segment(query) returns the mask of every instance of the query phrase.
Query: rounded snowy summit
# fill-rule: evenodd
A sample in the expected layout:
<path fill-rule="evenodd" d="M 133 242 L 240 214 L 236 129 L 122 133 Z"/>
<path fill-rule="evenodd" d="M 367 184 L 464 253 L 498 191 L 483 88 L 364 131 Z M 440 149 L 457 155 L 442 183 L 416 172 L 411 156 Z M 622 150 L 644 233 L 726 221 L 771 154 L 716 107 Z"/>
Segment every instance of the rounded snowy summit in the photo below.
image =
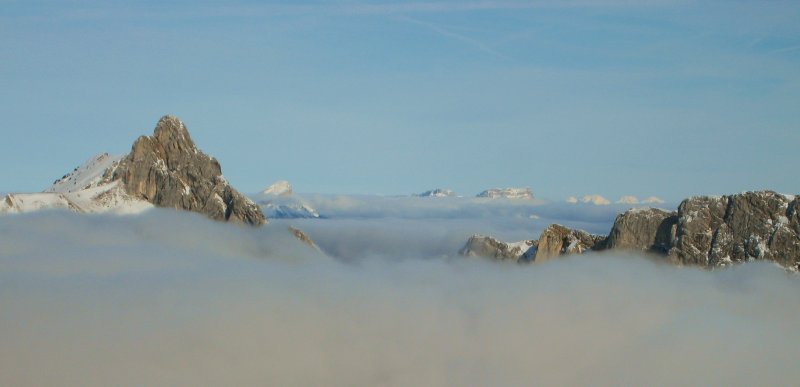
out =
<path fill-rule="evenodd" d="M 283 180 L 279 180 L 274 183 L 264 190 L 263 189 L 262 194 L 268 195 L 281 196 L 291 196 L 293 193 L 293 189 L 291 185 L 288 181 Z"/>

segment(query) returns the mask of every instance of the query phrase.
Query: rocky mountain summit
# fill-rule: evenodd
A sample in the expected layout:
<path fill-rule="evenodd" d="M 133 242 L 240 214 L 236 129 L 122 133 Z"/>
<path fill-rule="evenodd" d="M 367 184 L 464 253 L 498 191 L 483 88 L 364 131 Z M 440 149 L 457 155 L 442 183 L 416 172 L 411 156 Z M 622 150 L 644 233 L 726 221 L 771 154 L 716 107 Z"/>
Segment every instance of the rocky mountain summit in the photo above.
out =
<path fill-rule="evenodd" d="M 772 261 L 792 271 L 800 271 L 800 200 L 797 196 L 784 195 L 769 191 L 761 191 L 722 196 L 701 196 L 689 198 L 682 202 L 676 212 L 653 208 L 635 208 L 618 215 L 608 237 L 592 235 L 580 230 L 574 230 L 558 225 L 552 225 L 543 231 L 536 244 L 537 250 L 532 261 L 539 262 L 558 256 L 589 251 L 622 250 L 645 252 L 661 256 L 678 265 L 693 265 L 708 268 L 722 267 L 741 262 L 756 260 Z M 495 240 L 491 243 L 480 243 L 481 248 L 474 247 L 473 236 L 461 252 L 493 258 L 510 254 L 502 242 Z"/>
<path fill-rule="evenodd" d="M 252 201 L 234 189 L 223 176 L 219 162 L 198 149 L 191 138 L 185 124 L 173 116 L 163 116 L 157 124 L 153 136 L 141 136 L 133 145 L 131 153 L 122 159 L 117 167 L 106 171 L 105 176 L 123 183 L 128 194 L 136 198 L 144 200 L 157 206 L 197 212 L 216 220 L 240 222 L 252 225 L 260 225 L 266 222 L 264 215 Z"/>
<path fill-rule="evenodd" d="M 260 209 L 249 199 L 231 187 L 222 174 L 219 162 L 198 149 L 191 138 L 184 123 L 174 116 L 164 116 L 158 121 L 153 136 L 143 136 L 136 140 L 130 153 L 124 156 L 112 156 L 105 153 L 96 156 L 56 181 L 43 193 L 19 194 L 8 194 L 0 205 L 0 213 L 23 212 L 54 208 L 68 209 L 77 212 L 99 212 L 138 213 L 154 206 L 197 212 L 216 220 L 238 222 L 254 225 L 262 225 L 267 221 Z"/>

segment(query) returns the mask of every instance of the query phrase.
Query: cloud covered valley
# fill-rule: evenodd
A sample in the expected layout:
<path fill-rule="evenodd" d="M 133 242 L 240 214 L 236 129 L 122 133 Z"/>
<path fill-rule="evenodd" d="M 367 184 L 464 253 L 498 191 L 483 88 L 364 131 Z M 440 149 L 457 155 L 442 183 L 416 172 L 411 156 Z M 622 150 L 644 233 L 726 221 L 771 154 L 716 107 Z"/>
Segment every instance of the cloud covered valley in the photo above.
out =
<path fill-rule="evenodd" d="M 472 232 L 496 233 L 505 237 L 524 237 L 520 227 L 540 227 L 532 217 L 441 217 L 434 219 L 383 217 L 347 217 L 311 220 L 279 220 L 257 229 L 209 221 L 200 215 L 155 209 L 138 216 L 82 215 L 56 211 L 0 217 L 0 385 L 173 385 L 177 384 L 294 385 L 572 385 L 781 384 L 800 377 L 795 361 L 800 353 L 796 328 L 800 322 L 800 280 L 769 263 L 750 263 L 715 271 L 670 266 L 657 259 L 618 253 L 573 256 L 539 265 L 502 264 L 478 258 L 459 256 L 453 250 Z M 300 243 L 285 229 L 290 224 L 307 231 L 325 253 Z M 607 229 L 611 220 L 600 215 L 582 221 L 565 212 L 562 223 L 584 223 Z"/>

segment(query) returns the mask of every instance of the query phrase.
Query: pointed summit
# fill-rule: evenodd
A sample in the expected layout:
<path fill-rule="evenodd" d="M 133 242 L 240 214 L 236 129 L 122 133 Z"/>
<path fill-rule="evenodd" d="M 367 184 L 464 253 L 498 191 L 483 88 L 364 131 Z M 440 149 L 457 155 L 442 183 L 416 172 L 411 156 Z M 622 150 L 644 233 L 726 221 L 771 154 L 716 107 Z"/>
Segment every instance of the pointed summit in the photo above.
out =
<path fill-rule="evenodd" d="M 264 215 L 255 203 L 231 187 L 222 174 L 219 162 L 196 148 L 184 123 L 176 117 L 167 115 L 161 118 L 156 126 L 153 136 L 142 136 L 134 143 L 130 154 L 123 158 L 116 169 L 108 172 L 113 173 L 112 180 L 120 180 L 124 183 L 127 193 L 133 197 L 147 201 L 157 206 L 197 212 L 216 220 L 241 222 L 253 225 L 260 225 L 266 222 Z"/>
<path fill-rule="evenodd" d="M 172 115 L 165 115 L 158 122 L 154 132 L 154 137 L 160 144 L 174 144 L 177 146 L 182 146 L 189 149 L 196 149 L 195 145 L 184 123 L 178 118 Z"/>

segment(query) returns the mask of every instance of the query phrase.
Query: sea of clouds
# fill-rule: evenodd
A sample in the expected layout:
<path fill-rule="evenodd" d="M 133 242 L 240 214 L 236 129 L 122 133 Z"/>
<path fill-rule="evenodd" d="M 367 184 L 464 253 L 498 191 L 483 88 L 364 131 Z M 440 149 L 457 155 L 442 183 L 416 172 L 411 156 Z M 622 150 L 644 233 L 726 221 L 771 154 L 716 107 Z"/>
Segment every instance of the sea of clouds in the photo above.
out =
<path fill-rule="evenodd" d="M 0 216 L 0 385 L 342 385 L 773 385 L 792 384 L 800 375 L 796 362 L 800 355 L 800 278 L 767 263 L 752 263 L 717 271 L 673 267 L 653 258 L 619 254 L 588 254 L 536 265 L 503 264 L 456 255 L 467 234 L 480 233 L 537 237 L 536 227 L 559 217 L 558 210 L 532 206 L 538 218 L 486 214 L 479 216 L 421 216 L 354 216 L 345 216 L 316 220 L 280 220 L 258 229 L 209 221 L 198 215 L 157 209 L 138 216 L 81 215 L 58 211 Z M 593 225 L 606 233 L 614 214 L 564 214 L 560 223 Z M 299 226 L 318 242 L 322 252 L 297 241 L 287 230 L 288 225 Z"/>

